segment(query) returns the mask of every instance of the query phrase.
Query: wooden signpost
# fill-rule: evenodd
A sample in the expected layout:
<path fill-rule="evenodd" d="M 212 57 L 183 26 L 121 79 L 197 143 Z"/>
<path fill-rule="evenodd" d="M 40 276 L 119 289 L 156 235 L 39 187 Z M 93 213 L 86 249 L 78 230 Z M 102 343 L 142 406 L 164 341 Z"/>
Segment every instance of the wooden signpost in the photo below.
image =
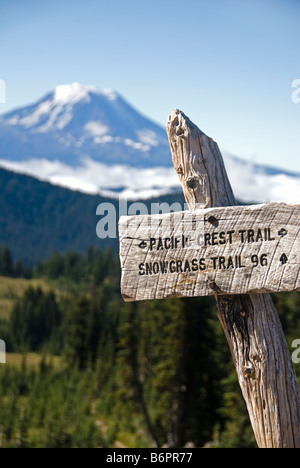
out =
<path fill-rule="evenodd" d="M 300 290 L 300 205 L 272 204 L 249 206 L 235 206 L 235 200 L 217 144 L 198 129 L 182 112 L 175 110 L 170 116 L 167 129 L 175 169 L 179 175 L 186 200 L 191 211 L 159 215 L 122 217 L 119 224 L 122 275 L 121 286 L 124 299 L 129 301 L 173 297 L 186 297 L 212 295 L 216 297 L 219 317 L 229 344 L 258 445 L 262 448 L 300 448 L 300 391 L 278 315 L 268 292 L 278 292 Z"/>
<path fill-rule="evenodd" d="M 168 297 L 189 297 L 219 294 L 238 294 L 300 290 L 300 266 L 297 260 L 300 250 L 300 205 L 270 204 L 269 205 L 217 208 L 158 215 L 125 217 L 121 218 L 119 225 L 122 266 L 122 293 L 125 300 L 161 299 Z"/>

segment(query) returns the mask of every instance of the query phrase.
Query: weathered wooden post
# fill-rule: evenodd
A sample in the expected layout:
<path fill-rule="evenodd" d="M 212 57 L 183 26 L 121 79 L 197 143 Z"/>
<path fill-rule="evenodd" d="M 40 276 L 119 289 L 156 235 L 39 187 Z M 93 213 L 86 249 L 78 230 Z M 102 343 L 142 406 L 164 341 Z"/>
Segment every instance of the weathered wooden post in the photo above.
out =
<path fill-rule="evenodd" d="M 217 301 L 219 316 L 229 344 L 236 368 L 241 389 L 246 403 L 257 442 L 260 448 L 300 448 L 300 390 L 277 312 L 270 297 L 266 292 L 300 290 L 300 271 L 299 262 L 300 240 L 300 205 L 273 204 L 248 207 L 235 207 L 235 200 L 217 144 L 198 129 L 182 112 L 175 110 L 170 116 L 167 128 L 175 169 L 179 175 L 186 200 L 191 211 L 151 216 L 137 216 L 121 218 L 119 226 L 120 234 L 120 251 L 122 271 L 122 293 L 125 300 L 139 300 L 157 298 L 214 295 Z"/>
<path fill-rule="evenodd" d="M 260 448 L 300 448 L 300 396 L 299 387 L 277 312 L 269 295 L 265 294 L 234 296 L 219 296 L 216 290 L 216 296 L 220 320 L 224 329 L 234 360 L 242 392 L 246 403 L 257 442 Z M 214 141 L 206 136 L 179 111 L 172 111 L 167 129 L 175 168 L 180 178 L 185 196 L 190 209 L 234 205 L 235 201 L 218 146 Z M 299 259 L 294 279 L 295 285 L 299 277 Z"/>

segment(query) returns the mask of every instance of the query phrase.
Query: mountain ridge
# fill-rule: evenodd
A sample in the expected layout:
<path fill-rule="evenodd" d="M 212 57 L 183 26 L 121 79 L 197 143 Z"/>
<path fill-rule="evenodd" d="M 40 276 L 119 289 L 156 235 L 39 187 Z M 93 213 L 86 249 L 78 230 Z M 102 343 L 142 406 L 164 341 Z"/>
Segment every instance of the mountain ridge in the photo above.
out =
<path fill-rule="evenodd" d="M 131 166 L 139 167 L 170 166 L 169 157 L 170 152 L 164 129 L 144 116 L 136 110 L 120 95 L 114 91 L 102 91 L 95 88 L 75 83 L 71 85 L 63 85 L 59 86 L 32 105 L 6 113 L 0 117 L 0 136 L 2 143 L 0 151 L 0 158 L 21 161 L 38 158 L 45 158 L 51 161 L 56 160 L 73 166 L 80 163 L 81 159 L 88 156 L 94 160 L 109 164 L 130 162 Z"/>
<path fill-rule="evenodd" d="M 173 166 L 166 130 L 142 114 L 128 103 L 120 94 L 112 90 L 100 90 L 94 87 L 74 83 L 70 85 L 60 85 L 33 104 L 7 113 L 0 117 L 0 167 L 36 177 L 40 180 L 87 193 L 114 197 L 118 196 L 133 200 L 150 198 L 181 190 L 180 183 Z M 243 201 L 267 202 L 272 201 L 297 202 L 300 198 L 300 174 L 245 160 L 223 151 L 224 162 L 236 196 Z"/>
<path fill-rule="evenodd" d="M 117 224 L 120 208 L 118 200 L 98 195 L 90 195 L 40 181 L 33 177 L 12 172 L 0 168 L 0 183 L 1 187 L 0 196 L 0 246 L 7 246 L 12 253 L 15 261 L 21 260 L 28 264 L 35 264 L 40 260 L 45 260 L 54 252 L 65 253 L 71 251 L 85 253 L 88 248 L 93 248 L 102 250 L 110 247 L 117 251 L 119 246 L 117 235 Z M 115 214 L 114 237 L 107 237 L 103 239 L 97 238 L 96 227 L 102 217 L 96 214 L 97 208 L 100 204 L 111 209 Z M 144 201 L 148 210 L 151 214 L 151 203 L 179 203 L 184 208 L 184 198 L 182 193 L 178 193 Z"/>

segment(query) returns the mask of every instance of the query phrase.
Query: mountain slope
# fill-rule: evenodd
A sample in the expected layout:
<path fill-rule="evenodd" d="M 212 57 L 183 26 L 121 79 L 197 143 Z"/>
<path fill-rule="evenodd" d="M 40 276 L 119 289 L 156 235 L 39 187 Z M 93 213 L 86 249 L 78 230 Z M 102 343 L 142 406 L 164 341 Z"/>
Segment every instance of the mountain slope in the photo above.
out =
<path fill-rule="evenodd" d="M 45 182 L 41 182 L 31 177 L 13 173 L 0 169 L 0 184 L 1 188 L 0 195 L 0 246 L 7 245 L 13 254 L 15 260 L 22 260 L 28 263 L 35 263 L 39 260 L 47 259 L 51 253 L 55 251 L 63 253 L 69 251 L 85 252 L 88 247 L 103 249 L 110 246 L 118 251 L 118 238 L 98 239 L 96 232 L 96 226 L 100 219 L 96 214 L 97 206 L 102 203 L 110 203 L 117 223 L 119 215 L 119 205 L 117 200 L 85 194 L 58 187 Z M 167 197 L 161 197 L 159 201 L 168 203 L 179 202 L 183 208 L 183 194 Z M 158 202 L 158 200 L 149 200 L 146 204 L 150 213 L 151 202 Z"/>
<path fill-rule="evenodd" d="M 9 170 L 31 175 L 41 180 L 86 193 L 112 197 L 126 197 L 130 199 L 146 199 L 181 190 L 179 180 L 174 170 L 166 130 L 145 117 L 124 100 L 117 92 L 109 90 L 101 91 L 94 87 L 75 84 L 59 86 L 36 103 L 3 115 L 0 119 L 0 166 Z M 225 164 L 236 196 L 242 201 L 264 202 L 273 201 L 298 202 L 300 198 L 300 174 L 256 164 L 228 154 L 224 154 Z"/>
<path fill-rule="evenodd" d="M 15 260 L 23 260 L 29 263 L 34 263 L 41 259 L 45 259 L 54 251 L 64 252 L 72 250 L 83 252 L 88 247 L 103 248 L 110 244 L 116 246 L 116 241 L 108 239 L 102 242 L 96 235 L 96 209 L 99 203 L 105 200 L 97 196 L 91 196 L 57 187 L 38 181 L 34 178 L 8 172 L 0 168 L 0 182 L 1 186 L 0 199 L 0 245 L 8 245 L 14 256 Z"/>
<path fill-rule="evenodd" d="M 94 160 L 107 164 L 127 164 L 136 167 L 170 166 L 170 152 L 164 129 L 143 116 L 132 107 L 119 95 L 113 91 L 100 91 L 93 87 L 75 83 L 71 85 L 63 85 L 58 87 L 35 104 L 6 114 L 0 118 L 0 136 L 1 142 L 0 159 L 19 161 L 44 158 L 51 161 L 56 160 L 75 167 L 87 156 Z"/>

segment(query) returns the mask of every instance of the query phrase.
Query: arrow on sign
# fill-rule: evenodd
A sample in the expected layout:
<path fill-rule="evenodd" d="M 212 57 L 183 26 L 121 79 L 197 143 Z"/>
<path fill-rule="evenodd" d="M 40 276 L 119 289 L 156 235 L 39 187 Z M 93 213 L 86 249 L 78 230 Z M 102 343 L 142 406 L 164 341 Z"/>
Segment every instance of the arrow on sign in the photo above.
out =
<path fill-rule="evenodd" d="M 288 262 L 288 258 L 285 253 L 283 253 L 280 259 L 280 260 L 282 264 L 283 265 L 284 265 Z"/>
<path fill-rule="evenodd" d="M 286 229 L 282 228 L 278 233 L 279 236 L 284 237 L 288 234 L 288 231 Z"/>
<path fill-rule="evenodd" d="M 139 247 L 139 248 L 143 249 L 147 247 L 147 243 L 144 241 L 143 241 L 138 245 Z"/>
<path fill-rule="evenodd" d="M 300 261 L 300 240 L 299 231 L 300 205 L 274 204 L 211 208 L 156 215 L 141 215 L 121 218 L 119 223 L 120 239 L 120 252 L 122 272 L 122 294 L 128 301 L 133 300 L 162 299 L 168 297 L 184 297 L 207 296 L 215 294 L 241 294 L 270 292 L 300 291 L 300 277 L 298 273 Z M 272 219 L 272 225 L 267 221 Z"/>

